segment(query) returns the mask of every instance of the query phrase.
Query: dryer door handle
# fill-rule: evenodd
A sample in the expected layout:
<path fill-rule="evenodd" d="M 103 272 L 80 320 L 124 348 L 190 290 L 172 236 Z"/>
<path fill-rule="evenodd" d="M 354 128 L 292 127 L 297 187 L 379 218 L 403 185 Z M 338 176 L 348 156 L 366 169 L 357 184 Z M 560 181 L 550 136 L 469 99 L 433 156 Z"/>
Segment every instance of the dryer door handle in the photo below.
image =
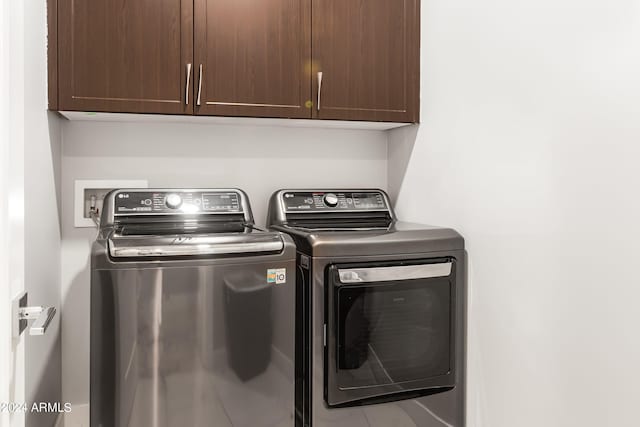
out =
<path fill-rule="evenodd" d="M 426 264 L 414 265 L 362 268 L 338 269 L 341 284 L 342 283 L 353 283 L 399 281 L 417 279 L 422 279 L 442 277 L 447 277 L 451 274 L 452 266 L 450 261 L 445 263 Z"/>

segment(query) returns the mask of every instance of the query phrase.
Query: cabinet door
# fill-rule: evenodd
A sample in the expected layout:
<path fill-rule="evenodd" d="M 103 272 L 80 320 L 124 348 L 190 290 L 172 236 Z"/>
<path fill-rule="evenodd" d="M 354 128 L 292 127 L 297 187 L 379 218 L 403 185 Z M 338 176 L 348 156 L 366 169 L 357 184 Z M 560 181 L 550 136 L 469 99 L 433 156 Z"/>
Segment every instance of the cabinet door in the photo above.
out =
<path fill-rule="evenodd" d="M 419 0 L 313 0 L 313 31 L 312 40 L 314 96 L 314 118 L 335 119 L 401 122 L 417 122 L 419 105 Z M 322 71 L 322 83 L 317 76 Z"/>
<path fill-rule="evenodd" d="M 234 116 L 311 118 L 311 82 L 310 61 L 311 37 L 310 33 L 311 17 L 311 0 L 195 0 L 195 62 L 197 70 L 196 93 L 196 114 Z"/>
<path fill-rule="evenodd" d="M 189 0 L 59 0 L 58 12 L 59 50 L 59 110 L 188 114 L 193 113 L 193 69 L 187 86 L 187 64 L 193 63 L 193 2 Z"/>

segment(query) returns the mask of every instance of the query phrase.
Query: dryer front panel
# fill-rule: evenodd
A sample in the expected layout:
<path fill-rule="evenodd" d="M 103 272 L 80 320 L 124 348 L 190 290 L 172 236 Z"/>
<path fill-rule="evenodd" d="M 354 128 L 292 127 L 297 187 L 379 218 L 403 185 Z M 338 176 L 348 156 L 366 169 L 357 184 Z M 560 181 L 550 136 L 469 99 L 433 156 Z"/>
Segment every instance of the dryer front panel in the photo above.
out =
<path fill-rule="evenodd" d="M 380 263 L 335 264 L 328 267 L 325 306 L 326 337 L 325 342 L 325 401 L 330 406 L 347 406 L 402 399 L 448 390 L 455 385 L 455 340 L 453 336 L 455 317 L 455 259 L 435 259 Z"/>

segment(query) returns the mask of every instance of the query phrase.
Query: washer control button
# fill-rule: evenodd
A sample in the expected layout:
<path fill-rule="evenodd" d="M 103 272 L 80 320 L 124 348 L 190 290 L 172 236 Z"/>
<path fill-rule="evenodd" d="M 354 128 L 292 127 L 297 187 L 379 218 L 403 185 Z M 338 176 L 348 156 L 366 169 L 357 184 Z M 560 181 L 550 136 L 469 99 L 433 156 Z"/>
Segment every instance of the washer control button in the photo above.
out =
<path fill-rule="evenodd" d="M 325 204 L 326 205 L 330 207 L 336 207 L 338 203 L 339 199 L 338 198 L 335 194 L 331 193 L 328 193 L 324 195 L 323 200 Z"/>
<path fill-rule="evenodd" d="M 182 198 L 177 194 L 173 193 L 167 195 L 165 201 L 165 203 L 168 208 L 175 209 L 179 208 L 182 204 Z"/>

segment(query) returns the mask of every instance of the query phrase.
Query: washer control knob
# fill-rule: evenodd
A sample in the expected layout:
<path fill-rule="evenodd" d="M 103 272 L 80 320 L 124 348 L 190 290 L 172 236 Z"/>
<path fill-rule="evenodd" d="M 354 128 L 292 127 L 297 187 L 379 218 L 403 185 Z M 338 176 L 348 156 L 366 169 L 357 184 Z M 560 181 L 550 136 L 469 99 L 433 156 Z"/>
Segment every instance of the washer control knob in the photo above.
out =
<path fill-rule="evenodd" d="M 172 209 L 176 209 L 180 207 L 182 203 L 182 198 L 177 194 L 173 193 L 166 195 L 165 203 L 167 207 Z"/>
<path fill-rule="evenodd" d="M 335 194 L 331 193 L 328 193 L 324 195 L 323 200 L 325 204 L 326 205 L 330 207 L 336 207 L 338 203 L 338 198 Z"/>

